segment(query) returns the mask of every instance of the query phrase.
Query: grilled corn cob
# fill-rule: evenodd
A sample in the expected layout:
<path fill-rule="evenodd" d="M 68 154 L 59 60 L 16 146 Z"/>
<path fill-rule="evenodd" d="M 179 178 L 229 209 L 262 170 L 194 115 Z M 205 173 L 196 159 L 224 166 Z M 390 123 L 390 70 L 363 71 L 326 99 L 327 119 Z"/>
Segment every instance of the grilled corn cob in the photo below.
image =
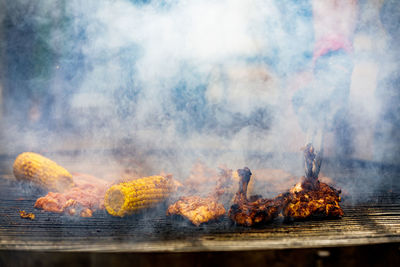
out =
<path fill-rule="evenodd" d="M 70 188 L 74 185 L 73 179 L 71 174 L 65 169 L 53 161 L 39 154 L 31 152 L 25 152 L 19 155 L 18 155 L 13 165 L 13 169 L 14 175 L 17 180 L 23 180 L 30 181 L 48 190 L 56 191 L 60 192 Z"/>
<path fill-rule="evenodd" d="M 131 181 L 115 184 L 108 189 L 105 195 L 104 204 L 106 209 L 109 214 L 122 217 L 126 215 L 129 215 L 141 210 L 152 207 L 165 200 L 174 189 L 174 183 L 171 178 L 167 178 L 162 176 L 150 176 Z"/>

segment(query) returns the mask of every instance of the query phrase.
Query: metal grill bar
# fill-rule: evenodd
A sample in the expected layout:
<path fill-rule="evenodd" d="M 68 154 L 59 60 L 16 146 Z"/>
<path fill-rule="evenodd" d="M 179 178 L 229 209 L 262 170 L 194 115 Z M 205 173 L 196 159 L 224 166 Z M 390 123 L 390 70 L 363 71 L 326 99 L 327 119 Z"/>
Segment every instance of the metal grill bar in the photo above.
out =
<path fill-rule="evenodd" d="M 164 215 L 165 207 L 161 207 L 148 213 L 121 219 L 112 217 L 102 211 L 96 212 L 92 218 L 72 218 L 64 215 L 42 212 L 33 208 L 36 197 L 25 195 L 19 191 L 19 185 L 9 180 L 0 178 L 0 249 L 12 249 L 62 251 L 123 251 L 146 252 L 177 252 L 254 250 L 267 249 L 355 245 L 394 242 L 400 242 L 400 195 L 393 193 L 377 194 L 365 198 L 371 200 L 361 204 L 353 205 L 349 202 L 344 201 L 345 216 L 341 219 L 303 221 L 291 223 L 284 223 L 281 218 L 260 228 L 249 228 L 232 225 L 227 217 L 220 221 L 196 227 L 185 221 L 174 218 L 168 218 Z M 18 210 L 24 210 L 35 213 L 36 219 L 32 221 L 20 218 Z"/>

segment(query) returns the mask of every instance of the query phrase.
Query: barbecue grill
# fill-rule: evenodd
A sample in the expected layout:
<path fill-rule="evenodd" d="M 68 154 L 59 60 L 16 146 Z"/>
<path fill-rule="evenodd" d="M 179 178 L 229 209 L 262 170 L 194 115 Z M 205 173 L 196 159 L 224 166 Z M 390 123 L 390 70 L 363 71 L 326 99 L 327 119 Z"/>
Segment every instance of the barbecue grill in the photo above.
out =
<path fill-rule="evenodd" d="M 260 227 L 243 227 L 235 225 L 226 217 L 218 221 L 197 227 L 181 219 L 165 217 L 165 204 L 148 212 L 123 218 L 112 217 L 104 211 L 97 211 L 92 218 L 79 218 L 36 210 L 33 207 L 37 197 L 42 194 L 31 188 L 25 191 L 21 190 L 21 185 L 14 180 L 10 171 L 13 157 L 3 156 L 0 183 L 0 264 L 26 264 L 20 259 L 26 256 L 37 262 L 50 265 L 59 262 L 67 263 L 120 262 L 122 258 L 131 259 L 146 264 L 171 262 L 180 265 L 190 264 L 193 259 L 203 263 L 211 261 L 215 264 L 230 260 L 234 266 L 247 261 L 258 263 L 269 260 L 280 261 L 286 265 L 291 264 L 287 257 L 298 258 L 300 263 L 306 264 L 347 262 L 346 256 L 361 262 L 371 263 L 368 259 L 374 256 L 384 257 L 392 263 L 400 259 L 399 249 L 400 239 L 400 192 L 397 180 L 399 173 L 399 167 L 354 160 L 342 162 L 327 158 L 323 166 L 323 171 L 333 176 L 340 183 L 352 184 L 356 188 L 366 180 L 375 175 L 381 185 L 368 192 L 355 191 L 344 195 L 343 208 L 345 215 L 340 219 L 311 220 L 291 222 L 285 222 L 280 218 Z M 36 214 L 35 220 L 22 219 L 19 214 L 20 209 Z"/>
<path fill-rule="evenodd" d="M 331 7 L 320 10 L 309 1 L 224 1 L 220 3 L 192 1 L 60 1 L 0 1 L 0 148 L 0 266 L 133 266 L 171 265 L 176 266 L 209 265 L 213 266 L 264 265 L 353 265 L 400 266 L 400 192 L 398 90 L 398 1 L 326 1 Z M 104 168 L 114 180 L 119 178 L 108 160 L 118 162 L 117 168 L 153 175 L 165 170 L 183 179 L 196 158 L 207 160 L 206 165 L 216 159 L 234 169 L 246 166 L 253 170 L 265 168 L 282 169 L 297 176 L 303 175 L 302 154 L 293 152 L 306 142 L 312 142 L 323 156 L 322 173 L 332 178 L 336 188 L 342 189 L 343 218 L 337 219 L 327 218 L 288 222 L 279 217 L 269 223 L 254 227 L 237 226 L 226 216 L 198 227 L 181 218 L 165 216 L 168 202 L 142 213 L 122 218 L 113 217 L 103 210 L 95 211 L 92 218 L 81 218 L 33 209 L 36 199 L 46 194 L 42 190 L 15 180 L 11 165 L 19 152 L 29 151 L 45 154 L 70 170 L 103 177 Z M 360 5 L 357 25 L 352 25 L 356 2 Z M 325 23 L 324 19 L 336 13 L 339 23 Z M 33 220 L 21 218 L 20 211 L 36 214 Z M 271 198 L 282 192 L 270 190 L 269 183 L 265 188 Z"/>

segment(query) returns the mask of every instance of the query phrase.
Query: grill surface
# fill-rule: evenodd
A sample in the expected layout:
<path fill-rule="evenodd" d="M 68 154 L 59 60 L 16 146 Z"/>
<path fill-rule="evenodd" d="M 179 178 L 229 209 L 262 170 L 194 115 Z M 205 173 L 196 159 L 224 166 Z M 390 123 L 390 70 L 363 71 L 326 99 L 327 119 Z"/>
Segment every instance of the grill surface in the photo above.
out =
<path fill-rule="evenodd" d="M 34 190 L 21 190 L 21 185 L 14 181 L 9 173 L 0 175 L 0 249 L 5 250 L 56 251 L 149 252 L 181 252 L 254 250 L 296 248 L 312 248 L 400 242 L 400 191 L 396 189 L 397 170 L 390 172 L 386 171 L 381 184 L 386 185 L 374 193 L 351 195 L 344 198 L 343 205 L 345 216 L 340 219 L 315 220 L 287 223 L 279 218 L 269 224 L 256 228 L 234 226 L 227 217 L 219 221 L 196 227 L 184 220 L 165 216 L 165 206 L 144 214 L 122 218 L 115 218 L 102 211 L 95 212 L 93 218 L 76 218 L 33 209 L 37 197 L 44 195 Z M 33 221 L 20 218 L 19 210 L 34 213 L 36 217 Z M 345 173 L 352 173 L 347 169 L 334 167 L 335 171 L 340 170 Z M 364 201 L 353 201 L 362 195 Z"/>
<path fill-rule="evenodd" d="M 161 207 L 147 215 L 132 216 L 128 218 L 114 218 L 103 212 L 96 212 L 92 218 L 73 218 L 51 213 L 38 211 L 33 209 L 35 198 L 23 199 L 12 193 L 18 189 L 16 185 L 2 178 L 0 182 L 0 234 L 1 238 L 0 249 L 58 250 L 67 251 L 158 251 L 162 252 L 171 251 L 206 251 L 243 250 L 310 247 L 336 246 L 379 243 L 400 241 L 400 195 L 394 193 L 370 196 L 375 200 L 367 203 L 355 205 L 344 205 L 345 216 L 341 219 L 304 221 L 303 222 L 285 223 L 278 219 L 271 223 L 259 228 L 247 228 L 235 226 L 226 218 L 218 222 L 196 227 L 191 225 L 185 221 L 174 218 L 166 218 Z M 24 210 L 35 213 L 36 217 L 33 221 L 20 218 L 18 210 Z"/>

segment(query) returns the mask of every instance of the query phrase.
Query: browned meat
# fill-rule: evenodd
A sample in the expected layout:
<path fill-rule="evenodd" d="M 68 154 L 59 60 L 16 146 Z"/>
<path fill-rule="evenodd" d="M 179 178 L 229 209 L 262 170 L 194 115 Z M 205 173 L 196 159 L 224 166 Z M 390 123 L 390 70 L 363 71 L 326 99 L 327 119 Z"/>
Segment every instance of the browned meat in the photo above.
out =
<path fill-rule="evenodd" d="M 225 214 L 225 209 L 223 205 L 219 203 L 213 198 L 204 198 L 197 196 L 190 196 L 188 197 L 182 197 L 176 202 L 170 206 L 167 211 L 167 215 L 179 215 L 184 217 L 191 221 L 194 225 L 198 226 L 203 223 L 211 221 L 217 219 Z"/>
<path fill-rule="evenodd" d="M 51 212 L 62 213 L 64 210 L 64 206 L 67 201 L 64 195 L 59 193 L 49 192 L 46 196 L 38 198 L 34 206 L 36 208 Z"/>
<path fill-rule="evenodd" d="M 247 188 L 252 174 L 248 167 L 243 168 L 245 169 L 240 169 L 237 171 L 240 177 L 239 184 L 239 189 L 235 196 L 234 203 L 231 207 L 228 214 L 231 219 L 235 222 L 240 225 L 251 226 L 258 224 L 264 223 L 270 221 L 279 215 L 280 211 L 281 202 L 279 201 L 268 199 L 264 199 L 259 196 L 253 196 L 248 199 L 247 196 Z"/>
<path fill-rule="evenodd" d="M 38 198 L 34 207 L 40 209 L 47 211 L 59 213 L 67 213 L 71 215 L 78 215 L 82 217 L 91 217 L 94 210 L 104 209 L 104 196 L 108 186 L 107 182 L 101 179 L 92 176 L 80 174 L 74 174 L 74 181 L 76 186 L 63 193 L 59 193 L 49 192 L 46 196 Z"/>
<path fill-rule="evenodd" d="M 286 219 L 304 219 L 316 217 L 340 217 L 344 214 L 342 209 L 339 204 L 341 200 L 340 195 L 340 190 L 337 190 L 329 185 L 318 180 L 312 180 L 303 177 L 304 181 L 295 185 L 284 198 L 283 216 L 284 215 Z"/>
<path fill-rule="evenodd" d="M 283 214 L 286 219 L 305 219 L 315 217 L 340 217 L 344 214 L 339 204 L 341 200 L 340 195 L 341 191 L 334 188 L 325 183 L 319 181 L 318 176 L 322 161 L 322 152 L 316 153 L 311 143 L 304 148 L 305 177 L 303 177 L 303 181 L 295 185 L 289 192 L 282 196 L 283 202 Z"/>
<path fill-rule="evenodd" d="M 221 169 L 220 174 L 213 173 L 214 177 L 214 187 L 208 196 L 203 197 L 195 195 L 193 196 L 186 196 L 179 198 L 179 200 L 168 207 L 167 216 L 174 215 L 179 215 L 186 218 L 196 226 L 219 218 L 224 215 L 225 215 L 226 211 L 223 205 L 219 203 L 220 199 L 226 197 L 226 190 L 232 182 L 232 171 L 227 169 Z M 204 168 L 198 163 L 197 168 L 202 170 L 197 175 L 204 174 Z M 190 177 L 196 177 L 193 172 Z M 196 189 L 192 187 L 188 190 Z"/>

